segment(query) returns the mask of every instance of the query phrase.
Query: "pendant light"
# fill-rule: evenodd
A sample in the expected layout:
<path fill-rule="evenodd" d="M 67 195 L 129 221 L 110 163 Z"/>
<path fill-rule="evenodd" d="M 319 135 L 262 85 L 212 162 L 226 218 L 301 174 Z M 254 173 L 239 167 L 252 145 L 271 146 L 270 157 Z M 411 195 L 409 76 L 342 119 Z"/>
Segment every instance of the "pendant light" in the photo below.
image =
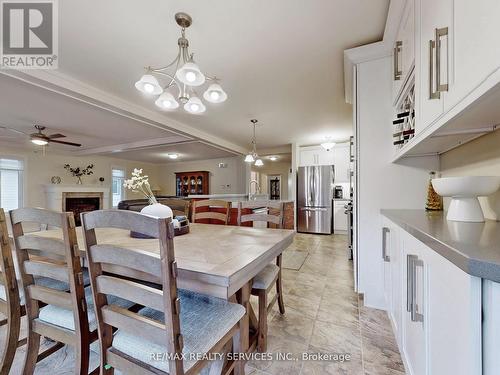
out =
<path fill-rule="evenodd" d="M 158 107 L 162 109 L 171 110 L 175 109 L 179 107 L 179 104 L 174 97 L 170 92 L 163 92 L 158 98 L 155 102 L 155 103 Z"/>
<path fill-rule="evenodd" d="M 184 104 L 184 109 L 188 112 L 192 114 L 199 114 L 205 112 L 206 108 L 199 98 L 195 96 L 191 96 L 186 104 Z"/>
<path fill-rule="evenodd" d="M 259 167 L 264 165 L 263 161 L 262 160 L 258 155 L 256 149 L 256 127 L 258 120 L 256 119 L 252 119 L 250 120 L 253 126 L 253 135 L 251 145 L 252 143 L 252 151 L 247 154 L 244 160 L 244 161 L 248 163 L 252 163 L 255 162 L 254 165 Z"/>
<path fill-rule="evenodd" d="M 151 95 L 158 95 L 162 93 L 163 91 L 162 87 L 160 86 L 158 81 L 153 75 L 149 74 L 144 74 L 141 78 L 140 80 L 135 83 L 135 87 L 140 91 L 146 94 Z"/>

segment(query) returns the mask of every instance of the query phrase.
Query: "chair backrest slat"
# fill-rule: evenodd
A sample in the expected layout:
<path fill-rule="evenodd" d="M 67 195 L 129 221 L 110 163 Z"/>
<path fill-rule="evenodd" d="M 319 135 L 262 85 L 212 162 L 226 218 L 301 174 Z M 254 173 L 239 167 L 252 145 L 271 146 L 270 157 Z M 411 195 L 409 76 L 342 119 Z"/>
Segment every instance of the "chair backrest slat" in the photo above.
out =
<path fill-rule="evenodd" d="M 87 230 L 98 228 L 113 228 L 124 229 L 140 233 L 152 237 L 157 238 L 159 237 L 157 220 L 153 217 L 139 214 L 137 215 L 125 215 L 121 214 L 126 210 L 100 210 L 98 215 L 86 215 L 87 224 L 86 226 Z M 130 211 L 132 213 L 136 212 Z"/>
<path fill-rule="evenodd" d="M 192 222 L 195 223 L 201 220 L 215 220 L 220 221 L 224 224 L 227 225 L 229 221 L 231 202 L 220 200 L 212 199 L 203 200 L 193 201 L 192 206 Z M 224 212 L 211 211 L 214 209 L 219 209 Z"/>
<path fill-rule="evenodd" d="M 68 272 L 67 266 L 54 263 L 41 261 L 28 260 L 23 262 L 24 268 L 26 273 L 33 275 L 46 277 L 64 282 L 69 283 L 70 278 Z"/>
<path fill-rule="evenodd" d="M 10 211 L 12 227 L 16 248 L 17 261 L 26 298 L 26 312 L 29 330 L 42 334 L 36 331 L 35 322 L 39 316 L 39 312 L 42 304 L 53 305 L 67 309 L 73 312 L 75 330 L 73 335 L 61 334 L 63 328 L 41 324 L 37 325 L 44 328 L 44 335 L 55 340 L 61 335 L 71 341 L 64 343 L 74 345 L 82 340 L 88 340 L 89 332 L 85 294 L 83 282 L 80 254 L 78 247 L 73 213 L 62 213 L 39 208 L 22 208 Z M 48 226 L 58 228 L 62 233 L 62 240 L 42 238 L 35 233 L 25 234 L 23 228 L 26 223 L 37 223 L 41 229 Z M 43 277 L 54 280 L 53 285 L 38 285 L 34 278 Z"/>
<path fill-rule="evenodd" d="M 115 328 L 165 346 L 168 353 L 178 354 L 169 359 L 169 374 L 183 374 L 183 365 L 180 355 L 182 351 L 182 341 L 180 334 L 179 300 L 177 296 L 176 267 L 174 256 L 174 229 L 171 219 L 158 219 L 127 210 L 108 210 L 82 213 L 81 218 L 83 228 L 95 308 L 101 345 L 101 369 L 107 362 L 108 353 L 119 355 L 112 347 L 113 335 L 111 331 Z M 159 242 L 160 256 L 136 249 L 100 244 L 95 231 L 100 228 L 119 228 L 141 233 L 157 238 Z M 139 314 L 108 303 L 107 294 L 115 295 L 157 310 L 164 312 L 164 323 L 147 318 Z M 152 288 L 143 286 L 146 280 L 130 279 L 125 271 L 127 268 L 156 275 L 162 282 L 162 290 L 156 291 Z M 113 272 L 105 275 L 102 270 L 104 266 L 113 267 Z M 149 367 L 144 363 L 144 369 Z"/>
<path fill-rule="evenodd" d="M 158 260 L 158 256 L 139 249 L 132 249 L 120 247 L 112 245 L 102 244 L 104 245 L 93 245 L 91 250 L 94 255 L 94 262 L 111 264 L 138 270 L 155 276 L 161 279 L 161 266 Z"/>
<path fill-rule="evenodd" d="M 125 309 L 112 305 L 102 307 L 102 314 L 104 323 L 125 331 L 132 335 L 138 336 L 159 345 L 165 345 L 165 339 L 166 327 L 164 324 Z"/>
<path fill-rule="evenodd" d="M 127 299 L 135 303 L 161 311 L 163 310 L 163 295 L 162 291 L 155 288 L 132 281 L 104 275 L 96 277 L 96 286 L 99 293 L 116 296 L 125 299 Z"/>
<path fill-rule="evenodd" d="M 270 201 L 262 202 L 249 201 L 245 202 L 239 202 L 238 207 L 238 225 L 247 222 L 253 222 L 258 221 L 271 223 L 277 225 L 280 230 L 283 226 L 284 208 L 283 202 L 274 202 Z M 252 212 L 254 213 L 243 214 L 243 209 L 258 209 L 266 212 L 258 213 Z"/>
<path fill-rule="evenodd" d="M 32 300 L 36 300 L 48 305 L 52 305 L 66 309 L 71 310 L 73 309 L 73 305 L 70 293 L 53 289 L 48 287 L 37 285 L 29 285 L 27 288 L 29 296 Z"/>
<path fill-rule="evenodd" d="M 22 235 L 17 238 L 17 245 L 19 249 L 34 250 L 45 252 L 53 253 L 63 257 L 67 254 L 65 252 L 66 250 L 64 242 L 61 240 L 43 237 L 39 237 L 31 235 Z"/>

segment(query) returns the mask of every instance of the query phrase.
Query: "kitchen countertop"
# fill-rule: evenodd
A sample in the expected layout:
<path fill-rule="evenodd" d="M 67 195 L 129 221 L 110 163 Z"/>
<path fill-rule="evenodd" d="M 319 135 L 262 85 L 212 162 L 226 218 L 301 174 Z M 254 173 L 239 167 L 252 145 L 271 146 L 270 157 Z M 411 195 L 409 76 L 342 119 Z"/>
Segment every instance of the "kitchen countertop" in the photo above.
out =
<path fill-rule="evenodd" d="M 214 199 L 227 201 L 231 202 L 232 208 L 237 208 L 239 202 L 244 202 L 249 201 L 248 195 L 244 194 L 215 194 L 211 195 L 188 195 L 188 198 L 205 199 Z M 268 203 L 272 202 L 277 203 L 275 202 L 286 203 L 293 202 L 293 200 L 271 200 L 258 198 L 252 201 L 261 203 L 263 207 Z"/>
<path fill-rule="evenodd" d="M 389 219 L 432 249 L 470 275 L 494 281 L 500 283 L 500 222 L 489 220 L 483 223 L 470 223 L 450 221 L 446 220 L 446 212 L 428 212 L 424 210 L 402 210 L 382 209 L 381 214 Z"/>

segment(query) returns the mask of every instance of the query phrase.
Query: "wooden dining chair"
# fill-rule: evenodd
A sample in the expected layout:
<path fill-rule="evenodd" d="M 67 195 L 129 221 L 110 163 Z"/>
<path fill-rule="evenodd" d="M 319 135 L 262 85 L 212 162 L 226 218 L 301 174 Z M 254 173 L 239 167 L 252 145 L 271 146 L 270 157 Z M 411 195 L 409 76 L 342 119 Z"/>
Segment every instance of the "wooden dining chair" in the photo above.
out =
<path fill-rule="evenodd" d="M 276 264 L 270 263 L 260 272 L 253 278 L 252 295 L 258 296 L 258 304 L 259 308 L 258 317 L 257 350 L 264 353 L 267 349 L 267 315 L 277 301 L 281 315 L 285 313 L 285 308 L 283 296 L 282 275 L 282 253 L 276 259 Z M 283 203 L 269 201 L 264 203 L 253 201 L 246 201 L 238 203 L 238 225 L 248 222 L 266 222 L 269 224 L 273 224 L 280 229 L 283 227 L 284 209 Z M 269 303 L 268 296 L 274 285 L 276 286 L 276 293 Z M 258 210 L 262 212 L 243 214 L 244 210 Z"/>
<path fill-rule="evenodd" d="M 207 200 L 194 200 L 192 203 L 192 222 L 195 223 L 201 220 L 209 220 L 211 224 L 213 220 L 217 221 L 223 224 L 223 225 L 227 225 L 229 221 L 230 213 L 231 202 L 220 200 L 209 199 Z"/>
<path fill-rule="evenodd" d="M 20 324 L 21 316 L 25 315 L 24 301 L 22 304 L 19 291 L 13 260 L 12 250 L 10 244 L 7 229 L 6 217 L 3 209 L 0 209 L 0 249 L 1 253 L 0 264 L 0 297 L 0 312 L 7 318 L 0 322 L 0 325 L 7 325 L 6 341 L 0 365 L 0 375 L 9 374 L 17 348 L 25 342 L 19 342 Z"/>
<path fill-rule="evenodd" d="M 81 264 L 80 251 L 78 247 L 73 213 L 62 213 L 36 208 L 23 208 L 10 211 L 10 215 L 16 248 L 17 260 L 24 292 L 28 330 L 27 339 L 27 348 L 23 371 L 25 375 L 33 374 L 37 363 L 41 335 L 60 343 L 60 348 L 65 344 L 75 348 L 75 374 L 88 374 L 90 344 L 97 340 L 97 325 L 93 306 L 90 286 L 85 288 L 85 279 Z M 33 233 L 25 234 L 23 230 L 23 223 L 35 223 L 44 224 L 52 228 L 59 228 L 62 232 L 62 239 L 41 237 Z M 130 306 L 129 301 L 123 301 L 124 306 Z M 98 368 L 91 373 L 97 373 Z"/>
<path fill-rule="evenodd" d="M 174 230 L 171 219 L 159 219 L 124 210 L 106 210 L 83 213 L 82 220 L 101 344 L 101 373 L 113 373 L 114 369 L 133 374 L 164 374 L 177 375 L 198 373 L 208 362 L 191 358 L 189 354 L 218 352 L 228 345 L 241 328 L 240 322 L 245 313 L 243 306 L 220 299 L 184 290 L 178 290 L 176 279 L 178 275 L 177 265 L 174 255 Z M 103 228 L 122 228 L 126 236 L 131 230 L 142 233 L 159 240 L 159 254 L 140 250 L 140 243 L 134 248 L 107 245 L 99 240 L 99 231 Z M 126 298 L 145 307 L 135 313 L 111 304 L 109 300 L 110 295 Z M 161 280 L 162 290 L 144 283 L 151 278 Z M 102 264 L 115 267 L 113 274 L 104 274 Z M 226 374 L 237 364 L 233 362 L 226 366 Z M 131 272 L 137 275 L 137 279 L 130 279 Z"/>

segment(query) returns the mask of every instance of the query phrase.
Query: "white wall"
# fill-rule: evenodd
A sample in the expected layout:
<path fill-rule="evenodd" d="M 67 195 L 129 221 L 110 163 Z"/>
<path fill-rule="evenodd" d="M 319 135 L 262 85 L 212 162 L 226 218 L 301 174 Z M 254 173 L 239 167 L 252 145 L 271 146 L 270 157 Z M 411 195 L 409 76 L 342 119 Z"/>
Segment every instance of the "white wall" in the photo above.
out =
<path fill-rule="evenodd" d="M 500 129 L 495 132 L 484 136 L 441 155 L 440 162 L 441 173 L 443 177 L 452 176 L 485 175 L 500 176 Z M 500 191 L 488 197 L 480 197 L 481 205 L 486 218 L 494 220 L 500 220 Z M 444 202 L 446 207 L 450 204 L 447 197 Z"/>
<path fill-rule="evenodd" d="M 29 150 L 23 150 L 16 148 L 7 148 L 2 146 L 0 149 L 0 157 L 5 157 L 12 156 L 24 159 L 25 168 L 24 177 L 24 205 L 34 207 L 45 207 L 45 192 L 43 186 L 45 184 L 50 184 L 51 176 L 59 176 L 62 180 L 61 184 L 75 184 L 77 179 L 73 177 L 63 168 L 64 164 L 69 164 L 73 167 L 85 167 L 89 164 L 94 164 L 94 174 L 89 176 L 82 176 L 83 185 L 100 185 L 99 177 L 104 177 L 105 180 L 103 186 L 110 187 L 111 183 L 111 171 L 112 167 L 120 167 L 125 168 L 128 177 L 134 168 L 144 168 L 144 174 L 149 175 L 151 185 L 154 186 L 158 185 L 158 166 L 153 164 L 125 160 L 101 156 L 91 156 L 79 157 L 56 154 L 54 154 L 49 147 L 44 157 L 40 151 L 36 152 Z M 140 198 L 141 196 L 130 191 L 126 191 L 126 199 Z"/>
<path fill-rule="evenodd" d="M 364 301 L 368 307 L 384 308 L 383 285 L 383 262 L 381 256 L 381 209 L 402 208 L 424 209 L 425 205 L 429 171 L 438 169 L 438 157 L 428 157 L 405 159 L 399 164 L 392 164 L 390 160 L 394 152 L 391 130 L 392 117 L 391 92 L 392 85 L 391 70 L 391 59 L 387 57 L 357 65 L 356 109 L 357 113 L 356 145 L 358 149 L 358 173 L 356 186 L 357 194 L 357 234 L 358 276 L 358 291 L 365 294 Z"/>
<path fill-rule="evenodd" d="M 159 178 L 159 183 L 162 188 L 162 194 L 169 195 L 175 195 L 175 172 L 202 171 L 210 171 L 209 190 L 209 194 L 223 194 L 240 193 L 244 194 L 246 191 L 246 181 L 247 167 L 240 155 L 235 157 L 212 159 L 207 160 L 184 162 L 177 162 L 158 166 Z M 227 163 L 227 168 L 221 168 L 218 167 L 218 163 Z"/>

